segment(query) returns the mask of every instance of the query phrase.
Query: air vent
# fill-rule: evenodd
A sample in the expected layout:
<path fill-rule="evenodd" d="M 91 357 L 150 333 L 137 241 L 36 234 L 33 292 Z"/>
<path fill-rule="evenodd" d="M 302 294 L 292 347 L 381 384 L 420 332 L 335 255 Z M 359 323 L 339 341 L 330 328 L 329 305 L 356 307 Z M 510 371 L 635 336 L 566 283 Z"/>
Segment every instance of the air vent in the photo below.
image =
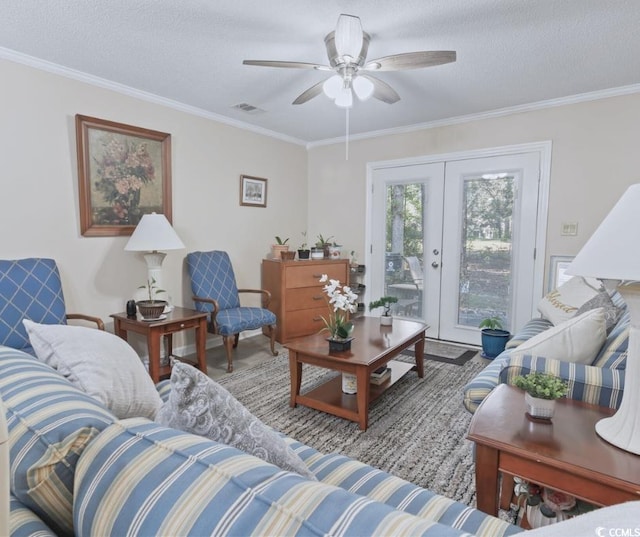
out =
<path fill-rule="evenodd" d="M 255 106 L 251 105 L 247 103 L 238 103 L 240 104 L 233 105 L 232 108 L 243 111 L 243 112 L 251 114 L 258 114 L 263 113 L 266 111 Z"/>

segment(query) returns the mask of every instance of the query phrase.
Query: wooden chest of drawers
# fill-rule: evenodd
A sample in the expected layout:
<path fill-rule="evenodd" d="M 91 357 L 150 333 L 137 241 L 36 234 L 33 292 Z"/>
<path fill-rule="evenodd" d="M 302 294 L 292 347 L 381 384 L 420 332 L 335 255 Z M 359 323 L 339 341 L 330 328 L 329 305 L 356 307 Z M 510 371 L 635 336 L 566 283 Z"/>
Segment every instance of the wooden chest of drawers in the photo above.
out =
<path fill-rule="evenodd" d="M 269 308 L 277 317 L 276 341 L 284 343 L 293 338 L 319 332 L 324 326 L 321 316 L 327 317 L 329 312 L 325 293 L 322 291 L 323 284 L 318 281 L 323 274 L 327 274 L 330 279 L 336 279 L 344 284 L 348 282 L 349 268 L 347 259 L 333 260 L 324 259 L 320 260 L 284 261 L 265 258 L 262 262 L 262 288 L 271 292 L 271 302 Z"/>

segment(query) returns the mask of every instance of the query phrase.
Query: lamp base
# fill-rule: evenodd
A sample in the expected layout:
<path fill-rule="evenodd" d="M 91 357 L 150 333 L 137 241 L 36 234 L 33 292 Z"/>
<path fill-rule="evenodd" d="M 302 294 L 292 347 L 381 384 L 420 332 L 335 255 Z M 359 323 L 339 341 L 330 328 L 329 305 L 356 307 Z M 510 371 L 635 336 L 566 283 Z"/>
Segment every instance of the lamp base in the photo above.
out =
<path fill-rule="evenodd" d="M 638 325 L 640 321 L 640 281 L 618 286 L 618 290 L 626 302 L 630 315 L 630 325 L 625 374 L 625 385 L 621 403 L 616 413 L 611 417 L 600 420 L 595 427 L 597 434 L 606 441 L 626 451 L 640 455 L 640 329 Z"/>

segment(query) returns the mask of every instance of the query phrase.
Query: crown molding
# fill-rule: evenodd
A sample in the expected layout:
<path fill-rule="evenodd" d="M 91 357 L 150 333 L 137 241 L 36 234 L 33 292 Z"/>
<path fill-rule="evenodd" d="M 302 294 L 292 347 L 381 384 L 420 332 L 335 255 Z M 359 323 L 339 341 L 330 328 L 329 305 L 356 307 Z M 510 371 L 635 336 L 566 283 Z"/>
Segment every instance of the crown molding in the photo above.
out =
<path fill-rule="evenodd" d="M 0 59 L 4 59 L 95 86 L 145 101 L 163 106 L 192 115 L 211 120 L 227 125 L 295 144 L 305 146 L 308 142 L 290 136 L 233 119 L 153 94 L 82 72 L 5 48 L 0 46 Z"/>
<path fill-rule="evenodd" d="M 640 93 L 640 83 L 631 85 L 585 93 L 564 97 L 498 109 L 480 113 L 454 117 L 402 127 L 372 131 L 366 133 L 349 135 L 349 142 L 385 136 L 401 134 L 447 126 L 527 112 L 597 100 L 633 94 Z M 345 142 L 346 136 L 306 143 L 307 150 L 315 147 L 336 144 Z"/>
<path fill-rule="evenodd" d="M 31 67 L 142 100 L 177 110 L 188 114 L 207 119 L 293 144 L 304 146 L 307 150 L 315 147 L 343 143 L 347 140 L 344 136 L 310 142 L 224 116 L 111 81 L 5 48 L 0 46 L 0 58 Z M 348 135 L 350 142 L 385 136 L 401 134 L 493 118 L 567 105 L 620 96 L 640 93 L 640 83 L 626 86 L 606 89 L 493 110 L 485 112 L 448 118 L 401 127 L 371 131 L 365 133 Z"/>

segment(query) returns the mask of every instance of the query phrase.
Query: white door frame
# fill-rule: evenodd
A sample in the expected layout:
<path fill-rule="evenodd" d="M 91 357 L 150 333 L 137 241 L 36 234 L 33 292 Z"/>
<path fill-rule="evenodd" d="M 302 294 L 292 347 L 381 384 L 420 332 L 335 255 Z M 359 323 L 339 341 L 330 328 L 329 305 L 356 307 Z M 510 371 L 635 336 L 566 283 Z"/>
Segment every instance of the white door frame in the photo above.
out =
<path fill-rule="evenodd" d="M 533 289 L 532 290 L 531 315 L 535 316 L 537 301 L 534 299 L 543 297 L 543 287 L 546 262 L 546 239 L 551 161 L 552 141 L 543 141 L 482 149 L 407 158 L 403 159 L 369 162 L 366 166 L 366 209 L 367 219 L 365 233 L 365 266 L 371 266 L 371 260 L 373 229 L 373 178 L 375 170 L 432 163 L 436 162 L 460 160 L 535 152 L 539 153 L 540 171 L 538 198 L 538 217 L 536 223 L 536 234 Z M 371 270 L 365 272 L 366 290 L 364 300 L 365 304 L 371 300 Z"/>

